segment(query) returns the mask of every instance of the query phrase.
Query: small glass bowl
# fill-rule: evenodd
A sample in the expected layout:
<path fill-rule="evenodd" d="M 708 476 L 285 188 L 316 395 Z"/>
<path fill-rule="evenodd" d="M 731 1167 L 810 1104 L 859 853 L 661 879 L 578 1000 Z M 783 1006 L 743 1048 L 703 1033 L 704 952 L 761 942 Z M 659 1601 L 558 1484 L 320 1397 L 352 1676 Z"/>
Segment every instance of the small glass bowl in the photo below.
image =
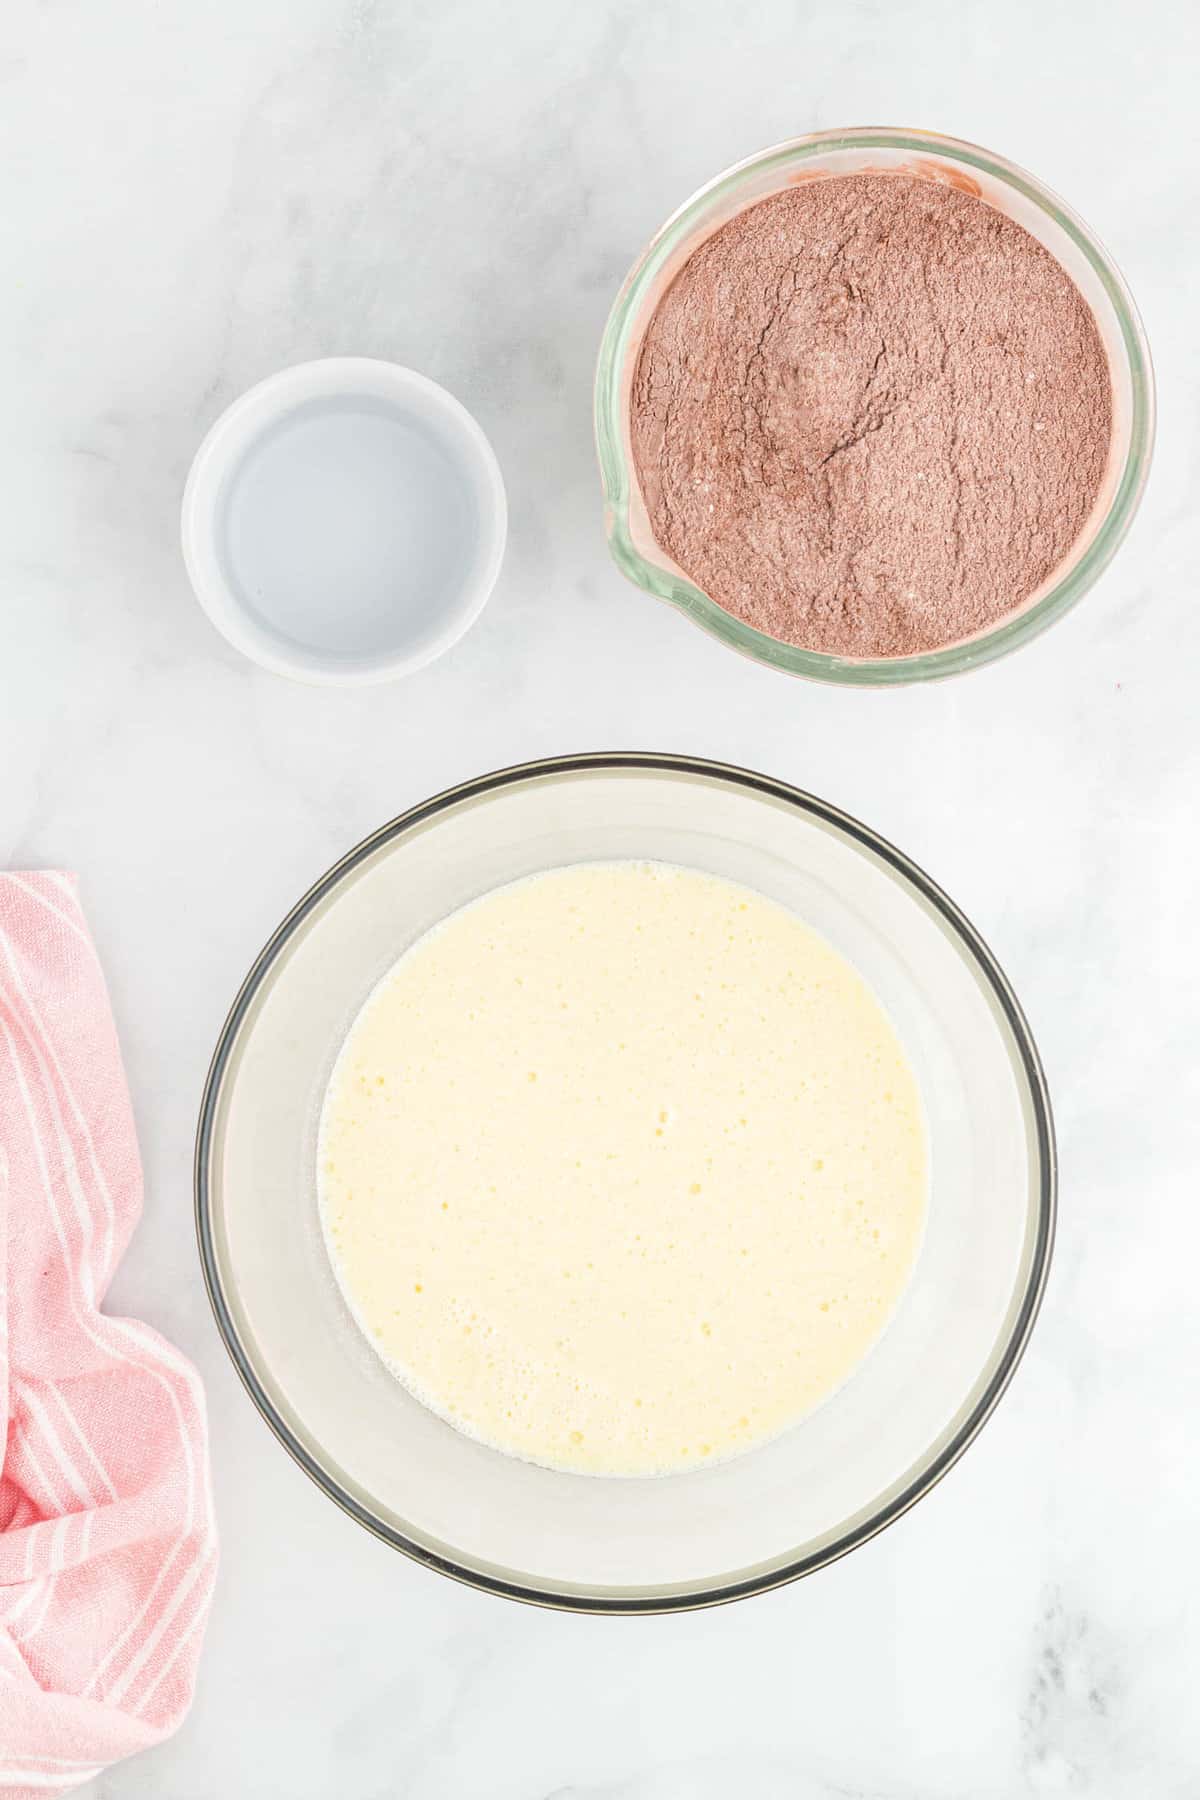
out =
<path fill-rule="evenodd" d="M 1129 529 L 1147 480 L 1154 432 L 1154 384 L 1147 339 L 1129 290 L 1111 259 L 1087 227 L 1056 195 L 1019 167 L 968 142 L 919 131 L 874 127 L 815 133 L 768 149 L 732 167 L 697 192 L 663 226 L 634 266 L 615 301 L 602 338 L 595 387 L 595 426 L 611 554 L 622 572 L 648 592 L 668 601 L 721 641 L 762 663 L 795 675 L 855 686 L 891 685 L 943 677 L 985 664 L 1029 641 L 1064 614 L 1097 581 Z M 655 542 L 634 472 L 629 429 L 629 393 L 644 333 L 668 285 L 702 242 L 743 209 L 800 180 L 868 171 L 903 171 L 969 191 L 1015 220 L 1042 243 L 1070 275 L 1093 310 L 1109 360 L 1114 400 L 1113 437 L 1106 475 L 1089 520 L 1069 556 L 1022 606 L 985 631 L 930 652 L 886 659 L 849 659 L 809 650 L 769 637 L 726 611 L 696 586 Z"/>

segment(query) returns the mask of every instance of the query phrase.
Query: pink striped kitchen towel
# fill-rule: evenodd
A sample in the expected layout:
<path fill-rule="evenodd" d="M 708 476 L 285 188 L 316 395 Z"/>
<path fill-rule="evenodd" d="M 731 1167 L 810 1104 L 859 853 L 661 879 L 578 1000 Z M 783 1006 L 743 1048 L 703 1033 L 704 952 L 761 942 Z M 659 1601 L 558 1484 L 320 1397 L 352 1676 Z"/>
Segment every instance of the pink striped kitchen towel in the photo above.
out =
<path fill-rule="evenodd" d="M 203 1394 L 196 1372 L 157 1333 L 137 1321 L 106 1316 L 98 1309 L 140 1213 L 141 1173 L 132 1117 L 103 975 L 70 877 L 56 873 L 0 875 L 0 1415 L 7 1427 L 0 1449 L 0 1795 L 5 1800 L 42 1800 L 81 1785 L 106 1764 L 158 1742 L 178 1725 L 188 1706 L 217 1564 Z"/>

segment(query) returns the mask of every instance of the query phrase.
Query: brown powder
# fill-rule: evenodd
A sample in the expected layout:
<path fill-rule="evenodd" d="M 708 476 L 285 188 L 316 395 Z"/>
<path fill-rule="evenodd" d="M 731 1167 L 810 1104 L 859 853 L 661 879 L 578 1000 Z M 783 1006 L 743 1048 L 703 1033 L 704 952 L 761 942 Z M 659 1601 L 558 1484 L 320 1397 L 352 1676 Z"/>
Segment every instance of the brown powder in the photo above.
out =
<path fill-rule="evenodd" d="M 1025 601 L 1066 556 L 1085 524 L 1103 478 L 1111 436 L 1111 384 L 1105 351 L 1090 308 L 1058 262 L 1022 227 L 972 195 L 919 177 L 882 173 L 816 179 L 760 201 L 723 226 L 692 255 L 663 297 L 643 338 L 630 401 L 635 468 L 655 540 L 718 605 L 774 638 L 849 658 L 901 656 L 946 645 L 989 626 Z"/>

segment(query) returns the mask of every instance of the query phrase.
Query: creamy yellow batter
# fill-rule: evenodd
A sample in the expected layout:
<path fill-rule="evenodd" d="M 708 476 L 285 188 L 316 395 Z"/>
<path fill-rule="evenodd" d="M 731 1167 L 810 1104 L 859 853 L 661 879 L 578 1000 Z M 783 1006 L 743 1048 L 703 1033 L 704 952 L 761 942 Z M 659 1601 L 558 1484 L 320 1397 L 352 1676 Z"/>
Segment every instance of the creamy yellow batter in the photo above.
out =
<path fill-rule="evenodd" d="M 917 1084 L 886 1015 L 860 976 L 822 939 L 776 902 L 710 875 L 658 863 L 576 864 L 494 891 L 446 920 L 409 949 L 370 998 L 349 1033 L 324 1100 L 319 1156 L 322 1219 L 335 1272 L 356 1318 L 388 1365 L 419 1398 L 458 1427 L 500 1449 L 554 1467 L 597 1474 L 652 1475 L 724 1459 L 778 1434 L 842 1385 L 880 1334 L 912 1270 L 926 1209 L 926 1146 Z"/>

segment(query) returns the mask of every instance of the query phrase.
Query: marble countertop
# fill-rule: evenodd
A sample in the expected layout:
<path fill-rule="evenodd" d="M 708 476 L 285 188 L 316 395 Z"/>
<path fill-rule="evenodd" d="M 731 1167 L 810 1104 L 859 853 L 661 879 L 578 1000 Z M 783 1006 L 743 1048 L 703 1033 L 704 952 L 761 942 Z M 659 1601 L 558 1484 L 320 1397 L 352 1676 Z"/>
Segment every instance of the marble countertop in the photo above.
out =
<path fill-rule="evenodd" d="M 778 0 L 763 5 L 361 0 L 14 2 L 2 52 L 5 215 L 0 864 L 75 867 L 113 989 L 147 1168 L 146 1216 L 111 1298 L 174 1337 L 202 1367 L 210 1396 L 223 1568 L 194 1713 L 173 1741 L 96 1781 L 90 1800 L 393 1800 L 1005 1800 L 1042 1793 L 1161 1800 L 1200 1794 L 1200 1611 L 1195 1607 L 1199 1081 L 1195 1025 L 1200 765 L 1195 300 L 1199 269 L 1198 16 L 1182 3 Z M 1011 1392 L 965 1461 L 911 1515 L 836 1567 L 774 1595 L 694 1617 L 616 1621 L 542 1614 L 459 1588 L 389 1552 L 344 1518 L 291 1466 L 242 1393 L 212 1323 L 193 1244 L 189 1158 L 200 1087 L 218 1026 L 252 955 L 308 882 L 370 828 L 432 791 L 487 768 L 554 751 L 628 747 L 691 751 L 763 768 L 826 796 L 900 843 L 957 898 L 994 947 L 1028 1008 L 1056 1098 L 1063 1175 L 1059 1247 L 1043 1316 Z M 607 560 L 591 441 L 590 378 L 603 317 L 633 253 L 681 198 L 731 160 L 804 129 L 876 121 L 920 124 L 979 140 L 1034 170 L 1090 220 L 1124 269 L 1145 316 L 1161 382 L 1155 475 L 1129 544 L 1085 604 L 1029 650 L 955 683 L 874 695 L 796 684 L 736 658 L 622 581 Z M 253 669 L 217 638 L 191 597 L 178 554 L 178 502 L 190 455 L 215 414 L 250 382 L 297 359 L 348 352 L 400 359 L 445 382 L 479 413 L 510 488 L 511 544 L 500 586 L 477 628 L 439 664 L 402 684 L 358 692 L 299 688 Z"/>

